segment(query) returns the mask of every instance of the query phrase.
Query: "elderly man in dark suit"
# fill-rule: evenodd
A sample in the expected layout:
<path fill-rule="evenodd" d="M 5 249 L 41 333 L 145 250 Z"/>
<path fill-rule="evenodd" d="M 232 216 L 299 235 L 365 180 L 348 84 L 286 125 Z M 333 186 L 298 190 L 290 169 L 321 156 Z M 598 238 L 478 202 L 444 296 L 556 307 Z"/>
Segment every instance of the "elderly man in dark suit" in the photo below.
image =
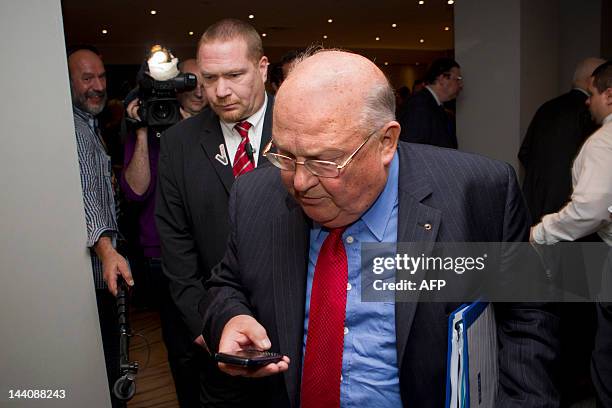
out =
<path fill-rule="evenodd" d="M 168 277 L 171 295 L 179 310 L 190 334 L 197 347 L 195 352 L 200 360 L 201 374 L 200 406 L 222 406 L 243 405 L 242 396 L 249 386 L 221 373 L 204 350 L 205 346 L 202 336 L 202 318 L 197 307 L 204 292 L 203 283 L 210 275 L 210 269 L 222 258 L 228 233 L 228 204 L 229 192 L 235 179 L 267 160 L 261 157 L 262 148 L 270 139 L 272 100 L 265 92 L 267 62 L 258 33 L 252 26 L 237 20 L 222 20 L 208 28 L 199 42 L 197 60 L 209 106 L 199 114 L 183 121 L 166 131 L 161 138 L 156 213 L 156 221 L 161 241 L 163 273 Z"/>
<path fill-rule="evenodd" d="M 459 64 L 451 58 L 441 58 L 433 62 L 429 67 L 424 78 L 426 85 L 422 92 L 415 92 L 398 113 L 398 120 L 401 126 L 400 140 L 407 142 L 427 144 L 456 149 L 458 145 L 454 121 L 444 107 L 444 103 L 454 100 L 463 89 L 463 80 Z"/>
<path fill-rule="evenodd" d="M 449 314 L 458 307 L 458 303 L 362 302 L 361 244 L 366 243 L 489 241 L 520 241 L 528 239 L 528 217 L 512 168 L 507 164 L 447 149 L 397 142 L 401 126 L 394 120 L 395 96 L 383 73 L 371 61 L 359 55 L 338 51 L 321 51 L 299 61 L 278 91 L 274 113 L 273 140 L 264 153 L 272 165 L 260 168 L 235 182 L 230 199 L 230 236 L 226 253 L 207 284 L 207 296 L 202 303 L 205 339 L 212 351 L 231 353 L 244 348 L 270 349 L 282 352 L 284 359 L 255 370 L 220 363 L 221 369 L 235 376 L 257 377 L 258 391 L 252 398 L 252 405 L 276 407 L 398 407 L 444 407 Z M 497 304 L 500 380 L 496 407 L 557 407 L 555 389 L 549 375 L 555 352 L 554 328 L 558 320 L 541 305 Z"/>
<path fill-rule="evenodd" d="M 588 96 L 588 87 L 591 75 L 595 69 L 605 61 L 599 58 L 588 58 L 577 64 L 572 83 L 572 90 L 543 104 L 536 112 L 530 124 L 520 149 L 518 157 L 526 170 L 523 189 L 533 223 L 537 224 L 543 215 L 558 211 L 569 201 L 572 189 L 571 169 L 573 161 L 586 138 L 596 130 L 597 126 L 591 118 L 586 103 Z"/>

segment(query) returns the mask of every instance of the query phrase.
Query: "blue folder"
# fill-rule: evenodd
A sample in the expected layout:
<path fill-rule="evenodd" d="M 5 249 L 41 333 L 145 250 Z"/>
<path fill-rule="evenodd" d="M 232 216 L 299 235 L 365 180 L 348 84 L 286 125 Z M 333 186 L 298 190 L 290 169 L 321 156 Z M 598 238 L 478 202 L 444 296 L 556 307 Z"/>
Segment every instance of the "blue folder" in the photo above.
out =
<path fill-rule="evenodd" d="M 462 305 L 449 316 L 449 324 L 447 372 L 446 397 L 446 408 L 478 407 L 483 408 L 494 407 L 498 384 L 497 333 L 493 305 L 486 302 L 476 302 Z"/>

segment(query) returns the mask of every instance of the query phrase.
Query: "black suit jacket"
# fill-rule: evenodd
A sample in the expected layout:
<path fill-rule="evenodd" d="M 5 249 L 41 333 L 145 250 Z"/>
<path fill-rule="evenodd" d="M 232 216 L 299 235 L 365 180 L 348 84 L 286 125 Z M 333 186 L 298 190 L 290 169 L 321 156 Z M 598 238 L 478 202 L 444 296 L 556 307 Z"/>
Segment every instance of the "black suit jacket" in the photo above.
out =
<path fill-rule="evenodd" d="M 259 381 L 260 394 L 253 397 L 258 406 L 297 407 L 299 402 L 305 298 L 310 225 L 302 210 L 282 186 L 278 170 L 272 167 L 259 169 L 238 180 L 233 189 L 230 201 L 230 237 L 226 254 L 207 283 L 208 295 L 202 305 L 205 310 L 204 336 L 210 346 L 217 349 L 223 328 L 229 319 L 240 314 L 253 315 L 266 329 L 274 349 L 290 357 L 291 363 L 288 372 Z M 494 241 L 522 241 L 528 238 L 528 216 L 512 168 L 508 165 L 478 156 L 434 147 L 400 143 L 398 150 L 400 161 L 399 186 L 398 242 L 411 242 Z M 552 333 L 558 320 L 541 305 L 497 304 L 501 391 L 497 407 L 556 407 L 555 389 L 547 372 L 555 356 L 555 337 Z M 396 307 L 396 340 L 402 400 L 406 407 L 442 407 L 444 403 L 448 316 L 459 305 L 448 303 L 398 303 Z"/>
<path fill-rule="evenodd" d="M 401 126 L 400 140 L 407 142 L 425 144 L 457 149 L 457 140 L 453 125 L 443 106 L 438 105 L 434 97 L 428 89 L 423 89 L 409 98 L 407 102 L 398 114 L 398 121 Z"/>
<path fill-rule="evenodd" d="M 572 164 L 579 150 L 587 137 L 595 131 L 596 125 L 592 120 L 585 102 L 587 97 L 584 93 L 578 90 L 573 90 L 547 102 L 540 107 L 532 119 L 521 147 L 518 156 L 526 171 L 523 186 L 523 191 L 532 216 L 533 222 L 537 224 L 543 215 L 559 211 L 569 201 L 572 190 L 572 179 L 571 172 Z"/>

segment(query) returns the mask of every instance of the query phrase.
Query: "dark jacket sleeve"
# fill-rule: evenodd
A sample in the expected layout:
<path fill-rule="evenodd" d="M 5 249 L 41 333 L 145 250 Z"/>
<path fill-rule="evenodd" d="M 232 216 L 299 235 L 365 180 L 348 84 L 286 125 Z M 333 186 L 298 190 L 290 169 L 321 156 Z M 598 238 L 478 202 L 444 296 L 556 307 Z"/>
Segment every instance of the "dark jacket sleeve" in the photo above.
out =
<path fill-rule="evenodd" d="M 559 396 L 553 380 L 553 375 L 559 348 L 558 333 L 558 318 L 554 305 L 541 303 L 497 303 L 495 307 L 498 325 L 499 359 L 499 376 L 500 385 L 496 407 L 559 407 Z M 513 169 L 507 164 L 508 182 L 505 213 L 503 224 L 503 242 L 524 242 L 528 240 L 530 220 Z"/>
<path fill-rule="evenodd" d="M 161 139 L 161 145 L 158 166 L 158 178 L 155 217 L 161 243 L 163 272 L 168 277 L 170 293 L 180 312 L 193 339 L 199 336 L 202 331 L 202 318 L 198 309 L 198 304 L 204 293 L 202 278 L 203 274 L 199 269 L 197 247 L 190 226 L 190 221 L 185 208 L 184 198 L 179 187 L 183 175 L 178 174 L 182 171 L 181 163 L 180 146 L 177 140 L 170 140 L 179 136 L 175 134 L 164 134 Z"/>
<path fill-rule="evenodd" d="M 238 252 L 237 216 L 238 198 L 241 182 L 245 178 L 238 178 L 234 184 L 230 194 L 229 211 L 229 225 L 230 231 L 226 251 L 222 260 L 212 270 L 210 279 L 205 284 L 206 293 L 200 304 L 200 309 L 204 317 L 204 325 L 203 332 L 204 338 L 211 352 L 217 352 L 223 329 L 229 320 L 238 315 L 248 315 L 253 316 L 245 291 L 241 282 Z"/>

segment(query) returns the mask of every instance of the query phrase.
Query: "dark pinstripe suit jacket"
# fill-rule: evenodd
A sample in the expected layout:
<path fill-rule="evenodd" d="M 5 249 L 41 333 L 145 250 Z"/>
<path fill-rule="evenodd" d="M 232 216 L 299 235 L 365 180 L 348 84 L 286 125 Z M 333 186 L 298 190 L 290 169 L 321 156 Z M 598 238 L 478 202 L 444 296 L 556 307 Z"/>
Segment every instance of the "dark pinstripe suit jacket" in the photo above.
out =
<path fill-rule="evenodd" d="M 204 334 L 208 344 L 217 347 L 223 327 L 230 318 L 239 314 L 253 315 L 266 329 L 275 350 L 292 358 L 287 373 L 260 380 L 260 394 L 252 398 L 262 406 L 298 406 L 299 397 L 304 313 L 309 237 L 309 223 L 301 209 L 282 186 L 277 168 L 267 167 L 257 170 L 235 182 L 230 199 L 230 238 L 224 259 L 213 271 L 213 275 L 207 283 L 208 295 L 201 305 L 206 309 Z M 528 238 L 528 216 L 513 170 L 509 165 L 474 155 L 429 146 L 400 143 L 398 150 L 400 161 L 399 192 L 398 241 L 403 242 L 499 241 L 522 241 Z M 553 334 L 558 320 L 541 305 L 504 304 L 496 306 L 499 325 L 500 393 L 498 407 L 552 407 L 557 405 L 557 396 L 549 374 L 557 349 Z M 396 334 L 402 401 L 406 407 L 443 407 L 445 395 L 447 321 L 449 314 L 459 305 L 447 303 L 398 303 L 396 307 Z M 423 228 L 424 224 L 432 224 L 431 230 Z"/>

